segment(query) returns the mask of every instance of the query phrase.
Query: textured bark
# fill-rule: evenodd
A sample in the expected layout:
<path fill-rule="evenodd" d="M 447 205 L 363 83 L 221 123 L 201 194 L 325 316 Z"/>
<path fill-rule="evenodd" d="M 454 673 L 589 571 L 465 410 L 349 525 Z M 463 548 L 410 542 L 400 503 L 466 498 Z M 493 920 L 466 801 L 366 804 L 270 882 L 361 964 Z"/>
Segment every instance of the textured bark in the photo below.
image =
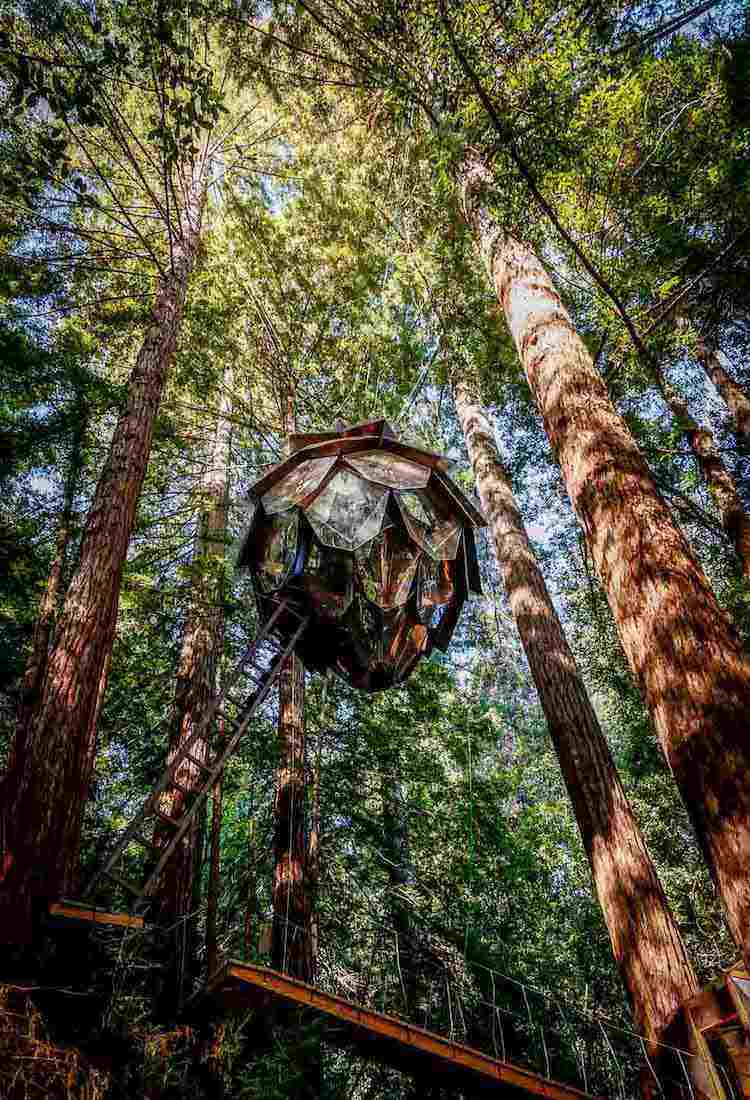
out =
<path fill-rule="evenodd" d="M 750 664 L 731 622 L 719 606 L 706 577 L 661 498 L 638 446 L 610 399 L 605 385 L 542 265 L 529 247 L 501 232 L 480 200 L 489 173 L 479 157 L 468 155 L 461 176 L 466 217 L 486 262 L 573 505 L 611 609 L 629 665 L 643 696 L 727 912 L 730 931 L 750 962 L 750 878 L 747 874 L 747 855 L 750 847 Z"/>
<path fill-rule="evenodd" d="M 257 907 L 257 876 L 256 825 L 254 815 L 254 807 L 251 801 L 248 813 L 247 862 L 247 883 L 243 933 L 244 959 L 250 959 L 254 958 L 254 948 L 253 939 L 258 916 Z M 260 933 L 255 937 L 258 941 L 257 947 L 260 952 Z"/>
<path fill-rule="evenodd" d="M 183 234 L 173 247 L 173 268 L 157 284 L 151 319 L 130 378 L 126 404 L 115 430 L 109 452 L 85 524 L 78 566 L 66 596 L 19 771 L 19 783 L 2 801 L 6 849 L 3 861 L 5 873 L 0 889 L 0 938 L 6 942 L 27 942 L 31 934 L 30 917 L 33 897 L 54 897 L 66 892 L 77 868 L 83 805 L 81 794 L 89 787 L 91 754 L 88 740 L 101 688 L 101 675 L 114 639 L 121 578 L 149 457 L 156 416 L 177 341 L 189 280 L 199 245 L 202 194 L 195 186 L 183 214 Z"/>
<path fill-rule="evenodd" d="M 419 970 L 412 917 L 405 893 L 414 882 L 414 872 L 410 854 L 408 818 L 398 758 L 388 756 L 381 760 L 382 834 L 383 852 L 389 884 L 388 901 L 389 914 L 394 933 L 395 964 L 398 969 L 406 1016 L 411 1015 L 416 1005 Z"/>
<path fill-rule="evenodd" d="M 206 929 L 206 941 L 207 973 L 209 977 L 218 969 L 218 900 L 221 882 L 220 875 L 220 847 L 223 798 L 222 777 L 220 776 L 214 787 L 212 794 L 212 805 L 209 868 L 209 878 L 207 898 Z M 224 740 L 224 722 L 219 719 L 219 744 Z"/>
<path fill-rule="evenodd" d="M 659 370 L 654 372 L 656 381 L 664 400 L 681 430 L 696 460 L 710 495 L 718 512 L 723 527 L 736 552 L 744 575 L 750 579 L 750 519 L 744 507 L 732 474 L 727 468 L 716 448 L 712 432 L 698 424 L 690 414 L 686 401 L 664 377 Z"/>
<path fill-rule="evenodd" d="M 716 388 L 726 405 L 731 417 L 733 430 L 739 444 L 746 448 L 750 442 L 750 398 L 745 391 L 729 374 L 721 364 L 716 350 L 707 345 L 704 340 L 698 340 L 697 357 L 705 372 Z"/>
<path fill-rule="evenodd" d="M 298 658 L 292 655 L 285 663 L 279 682 L 279 726 L 280 760 L 277 773 L 274 821 L 273 935 L 272 950 L 272 967 L 307 982 L 312 976 L 312 956 L 310 930 L 310 899 L 305 877 L 306 846 L 305 841 L 305 742 L 304 719 L 304 670 Z"/>
<path fill-rule="evenodd" d="M 224 639 L 223 574 L 226 540 L 228 489 L 228 469 L 233 376 L 229 369 L 224 378 L 218 418 L 201 488 L 201 512 L 195 547 L 189 611 L 184 629 L 176 680 L 173 728 L 167 760 L 172 762 L 200 724 L 216 689 L 217 671 Z M 182 1003 L 191 964 L 195 961 L 196 921 L 193 915 L 199 903 L 198 888 L 205 829 L 205 803 L 166 865 L 156 896 L 160 922 L 171 930 L 171 948 L 159 1015 L 168 1016 Z M 165 795 L 160 809 L 175 819 L 184 813 L 186 800 L 200 789 L 204 774 L 198 765 L 186 759 L 180 763 L 174 777 L 188 793 L 172 788 Z M 212 731 L 208 730 L 193 743 L 189 754 L 202 762 L 208 757 Z M 156 846 L 168 844 L 172 835 L 168 824 L 156 830 Z"/>
<path fill-rule="evenodd" d="M 525 651 L 570 798 L 589 863 L 595 891 L 605 919 L 614 956 L 630 998 L 636 1030 L 650 1040 L 657 1039 L 683 1002 L 697 991 L 698 984 L 638 824 L 633 815 L 610 753 L 535 557 L 488 419 L 465 381 L 453 385 L 454 398 L 508 601 Z"/>
<path fill-rule="evenodd" d="M 321 760 L 322 734 L 319 729 L 316 741 L 316 751 L 312 774 L 312 790 L 310 824 L 306 855 L 305 887 L 308 894 L 308 906 L 310 914 L 310 932 L 311 980 L 314 980 L 317 970 L 320 935 L 320 925 L 317 901 L 320 878 L 321 812 Z"/>
<path fill-rule="evenodd" d="M 7 772 L 10 777 L 19 763 L 24 760 L 30 725 L 44 679 L 47 666 L 51 638 L 57 614 L 68 550 L 73 531 L 75 518 L 74 503 L 83 465 L 83 444 L 87 426 L 86 418 L 82 408 L 72 443 L 69 466 L 65 480 L 63 503 L 57 534 L 55 551 L 33 634 L 31 649 L 24 673 L 16 730 L 9 756 Z"/>
<path fill-rule="evenodd" d="M 276 780 L 276 793 L 274 809 L 274 874 L 272 892 L 273 921 L 272 932 L 272 966 L 304 981 L 312 981 L 313 971 L 310 888 L 307 879 L 306 857 L 305 740 L 304 713 L 304 668 L 298 657 L 293 653 L 287 660 L 279 680 L 279 714 L 278 731 L 280 758 Z M 290 391 L 285 396 L 284 427 L 288 439 L 295 429 L 294 398 Z"/>

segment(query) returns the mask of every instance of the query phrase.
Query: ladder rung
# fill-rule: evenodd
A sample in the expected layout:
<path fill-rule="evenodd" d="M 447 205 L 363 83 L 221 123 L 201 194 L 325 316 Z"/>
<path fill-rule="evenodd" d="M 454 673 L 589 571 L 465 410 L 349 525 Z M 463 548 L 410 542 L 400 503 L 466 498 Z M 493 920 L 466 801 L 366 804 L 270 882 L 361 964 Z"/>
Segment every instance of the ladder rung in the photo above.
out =
<path fill-rule="evenodd" d="M 283 609 L 294 616 L 301 621 L 308 617 L 307 613 L 303 610 L 301 611 L 291 602 L 287 600 L 283 600 L 281 605 Z"/>
<path fill-rule="evenodd" d="M 213 765 L 213 761 L 209 760 L 203 761 L 186 751 L 182 759 L 188 760 L 196 766 L 208 773 L 211 772 Z"/>
<path fill-rule="evenodd" d="M 154 807 L 151 812 L 160 820 L 176 828 L 179 827 L 180 821 L 173 818 L 162 811 Z"/>
<path fill-rule="evenodd" d="M 170 785 L 175 788 L 179 791 L 185 796 L 189 796 L 193 795 L 197 793 L 194 789 L 189 788 L 185 786 L 173 777 L 170 781 Z"/>
<path fill-rule="evenodd" d="M 133 883 L 112 871 L 110 870 L 104 872 L 110 879 L 137 897 L 141 892 L 141 888 Z"/>

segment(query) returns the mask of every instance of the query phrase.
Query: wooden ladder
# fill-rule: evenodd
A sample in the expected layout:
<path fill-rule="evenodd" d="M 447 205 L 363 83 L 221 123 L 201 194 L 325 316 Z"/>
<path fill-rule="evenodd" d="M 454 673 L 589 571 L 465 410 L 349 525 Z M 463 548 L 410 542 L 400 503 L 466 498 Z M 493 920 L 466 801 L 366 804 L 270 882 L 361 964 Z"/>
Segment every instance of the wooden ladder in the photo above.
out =
<path fill-rule="evenodd" d="M 132 898 L 131 905 L 134 910 L 146 903 L 167 864 L 243 737 L 254 716 L 266 699 L 289 656 L 309 624 L 311 616 L 286 599 L 281 599 L 225 681 L 222 689 L 212 700 L 189 738 L 179 746 L 152 791 L 121 835 L 105 862 L 95 871 L 85 888 L 84 897 L 89 898 L 104 877 L 121 887 Z M 134 843 L 142 848 L 151 859 L 147 859 L 142 880 L 135 882 L 121 874 L 121 866 L 129 848 Z M 207 740 L 214 720 L 217 716 L 225 721 L 229 736 L 203 759 L 193 752 L 201 739 Z M 188 791 L 177 779 L 178 770 L 187 761 L 197 769 L 201 779 L 197 787 Z M 173 790 L 186 795 L 182 811 L 176 818 L 164 812 L 163 806 Z M 290 615 L 295 623 L 293 634 L 281 642 L 277 636 L 282 620 Z M 247 697 L 239 698 L 234 694 L 241 682 L 249 679 L 253 686 Z M 227 702 L 237 709 L 231 717 L 226 710 Z M 163 840 L 165 827 L 171 835 L 166 844 Z"/>

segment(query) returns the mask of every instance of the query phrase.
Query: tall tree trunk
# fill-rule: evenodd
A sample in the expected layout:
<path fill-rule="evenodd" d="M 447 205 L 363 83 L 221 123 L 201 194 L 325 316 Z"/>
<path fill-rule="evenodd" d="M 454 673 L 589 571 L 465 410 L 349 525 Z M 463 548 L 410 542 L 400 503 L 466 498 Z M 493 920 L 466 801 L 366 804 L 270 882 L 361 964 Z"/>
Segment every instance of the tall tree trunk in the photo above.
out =
<path fill-rule="evenodd" d="M 128 394 L 85 524 L 78 566 L 68 589 L 30 729 L 17 785 L 3 800 L 6 872 L 0 886 L 0 941 L 13 943 L 30 942 L 31 912 L 33 897 L 50 898 L 66 892 L 77 868 L 83 805 L 80 792 L 88 790 L 90 759 L 87 741 L 100 690 L 101 675 L 114 639 L 121 578 L 150 453 L 156 415 L 177 342 L 189 281 L 199 246 L 203 191 L 194 181 L 183 215 L 182 237 L 174 243 L 172 270 L 158 282 L 151 318 L 129 382 Z"/>
<path fill-rule="evenodd" d="M 258 951 L 261 952 L 261 939 L 262 931 L 259 926 L 257 904 L 257 862 L 256 839 L 256 823 L 254 813 L 254 806 L 251 799 L 248 813 L 247 856 L 247 881 L 243 936 L 244 957 L 247 961 L 253 958 L 254 950 L 253 940 L 255 939 Z"/>
<path fill-rule="evenodd" d="M 494 439 L 490 422 L 465 380 L 453 384 L 454 398 L 503 583 L 548 725 L 590 865 L 595 890 L 608 929 L 613 953 L 631 1001 L 636 1031 L 654 1042 L 684 1001 L 698 990 L 698 984 L 638 824 L 634 817 L 597 718 L 538 565 Z"/>
<path fill-rule="evenodd" d="M 233 375 L 230 367 L 225 373 L 214 436 L 200 488 L 202 512 L 195 546 L 189 610 L 183 635 L 176 682 L 173 731 L 167 761 L 172 762 L 200 724 L 216 689 L 217 672 L 224 638 L 223 575 L 226 544 L 229 457 Z M 159 921 L 172 931 L 164 991 L 158 1011 L 160 1016 L 170 1017 L 181 1004 L 196 952 L 196 920 L 194 913 L 198 903 L 199 876 L 205 830 L 205 803 L 167 864 L 155 898 L 159 907 Z M 200 789 L 204 774 L 198 764 L 185 758 L 178 767 L 175 778 L 188 793 L 173 788 L 164 798 L 163 812 L 175 818 L 180 816 L 189 797 Z M 208 730 L 191 746 L 190 755 L 201 761 L 208 756 L 212 730 Z M 156 845 L 169 843 L 172 835 L 168 824 L 156 832 Z"/>
<path fill-rule="evenodd" d="M 310 937 L 311 981 L 316 977 L 320 939 L 320 923 L 317 903 L 320 880 L 321 812 L 321 773 L 322 731 L 318 730 L 315 755 L 312 771 L 312 790 L 310 824 L 306 855 L 305 884 L 309 899 L 308 904 L 310 915 Z"/>
<path fill-rule="evenodd" d="M 416 1005 L 418 980 L 418 961 L 416 955 L 413 921 L 405 893 L 415 880 L 410 854 L 408 819 L 398 756 L 388 753 L 381 761 L 382 833 L 383 853 L 389 884 L 388 907 L 394 935 L 395 965 L 398 972 L 404 1003 L 403 1010 L 406 1016 L 411 1015 Z"/>
<path fill-rule="evenodd" d="M 312 956 L 309 929 L 310 922 L 309 895 L 305 880 L 305 742 L 304 719 L 304 674 L 302 664 L 293 654 L 286 662 L 280 677 L 279 692 L 279 722 L 280 762 L 278 767 L 274 817 L 273 940 L 272 947 L 272 964 L 274 968 L 305 981 L 312 977 Z"/>
<path fill-rule="evenodd" d="M 274 810 L 274 875 L 272 893 L 273 915 L 272 946 L 272 964 L 275 968 L 307 982 L 312 979 L 312 954 L 310 928 L 310 898 L 306 878 L 304 685 L 304 668 L 296 654 L 292 654 L 286 661 L 279 679 L 279 714 L 278 733 L 280 753 Z M 293 396 L 289 393 L 285 413 L 285 431 L 288 438 L 294 430 Z"/>
<path fill-rule="evenodd" d="M 746 448 L 750 442 L 750 398 L 745 391 L 729 374 L 721 364 L 716 350 L 708 345 L 703 339 L 698 339 L 697 358 L 703 369 L 723 399 L 731 416 L 733 430 L 739 444 Z"/>
<path fill-rule="evenodd" d="M 212 794 L 212 803 L 208 890 L 207 895 L 206 938 L 207 973 L 209 977 L 214 974 L 218 967 L 219 958 L 218 951 L 218 900 L 221 882 L 221 868 L 220 851 L 221 827 L 223 808 L 223 794 L 222 777 L 220 776 L 214 786 Z M 224 720 L 219 718 L 218 744 L 224 740 Z"/>
<path fill-rule="evenodd" d="M 56 546 L 33 634 L 31 649 L 24 673 L 16 730 L 9 756 L 7 774 L 13 773 L 18 763 L 24 760 L 30 724 L 45 676 L 52 633 L 57 615 L 69 545 L 73 532 L 75 517 L 74 503 L 83 467 L 83 447 L 88 424 L 82 401 L 78 401 L 79 415 L 73 437 L 68 467 L 64 487 L 63 504 L 57 533 Z"/>
<path fill-rule="evenodd" d="M 480 198 L 490 175 L 481 158 L 471 153 L 465 160 L 461 176 L 466 217 L 485 258 L 554 453 L 612 611 L 630 668 L 643 696 L 725 907 L 732 934 L 750 964 L 750 877 L 747 873 L 750 827 L 750 664 L 729 618 L 720 607 L 703 572 L 661 498 L 638 446 L 612 403 L 604 383 L 541 263 L 530 248 L 501 231 Z"/>
<path fill-rule="evenodd" d="M 714 438 L 710 430 L 701 426 L 694 420 L 684 399 L 657 368 L 653 373 L 662 396 L 684 436 L 696 460 L 710 495 L 718 511 L 722 525 L 736 552 L 745 576 L 750 580 L 750 519 L 744 507 L 733 477 L 716 449 Z"/>

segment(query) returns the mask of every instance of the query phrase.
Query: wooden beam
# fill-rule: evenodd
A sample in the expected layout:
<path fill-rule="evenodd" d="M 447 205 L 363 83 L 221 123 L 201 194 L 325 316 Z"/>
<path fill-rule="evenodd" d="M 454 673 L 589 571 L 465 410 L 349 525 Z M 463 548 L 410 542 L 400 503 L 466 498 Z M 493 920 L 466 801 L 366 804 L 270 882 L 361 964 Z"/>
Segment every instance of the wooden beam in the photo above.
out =
<path fill-rule="evenodd" d="M 407 1056 L 420 1058 L 452 1074 L 461 1073 L 505 1095 L 543 1097 L 547 1100 L 587 1100 L 586 1094 L 574 1087 L 547 1079 L 524 1068 L 492 1058 L 477 1050 L 392 1016 L 363 1007 L 267 968 L 229 959 L 208 981 L 202 993 L 225 1007 L 241 1007 L 259 999 L 277 999 L 307 1007 L 322 1015 L 345 1025 L 342 1034 L 334 1037 L 365 1045 L 379 1042 L 391 1050 L 398 1047 Z M 396 1057 L 393 1064 L 401 1063 Z"/>
<path fill-rule="evenodd" d="M 740 1022 L 747 1036 L 750 1040 L 750 1001 L 745 990 L 750 981 L 750 977 L 743 966 L 737 966 L 728 972 L 725 978 L 726 986 Z"/>
<path fill-rule="evenodd" d="M 144 926 L 144 918 L 125 913 L 113 913 L 82 903 L 63 900 L 59 902 L 53 902 L 49 904 L 49 915 L 54 918 L 92 924 L 102 924 L 111 926 L 135 928 L 142 930 Z"/>

